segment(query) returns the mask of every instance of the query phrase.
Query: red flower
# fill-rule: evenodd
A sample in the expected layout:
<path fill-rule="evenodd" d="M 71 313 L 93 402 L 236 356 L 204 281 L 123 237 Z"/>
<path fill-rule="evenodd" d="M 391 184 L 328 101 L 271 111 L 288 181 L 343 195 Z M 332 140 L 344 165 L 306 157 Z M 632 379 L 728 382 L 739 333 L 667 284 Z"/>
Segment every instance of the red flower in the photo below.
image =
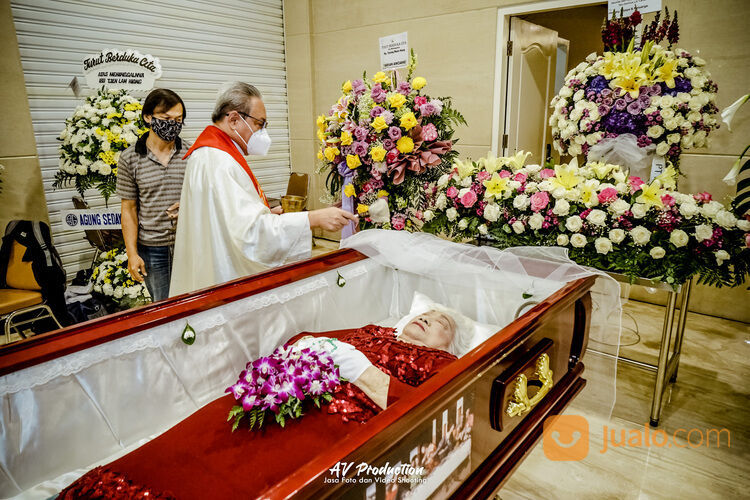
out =
<path fill-rule="evenodd" d="M 396 149 L 391 149 L 387 154 L 386 158 L 386 162 L 389 164 L 395 163 L 398 159 L 399 155 L 399 151 Z"/>

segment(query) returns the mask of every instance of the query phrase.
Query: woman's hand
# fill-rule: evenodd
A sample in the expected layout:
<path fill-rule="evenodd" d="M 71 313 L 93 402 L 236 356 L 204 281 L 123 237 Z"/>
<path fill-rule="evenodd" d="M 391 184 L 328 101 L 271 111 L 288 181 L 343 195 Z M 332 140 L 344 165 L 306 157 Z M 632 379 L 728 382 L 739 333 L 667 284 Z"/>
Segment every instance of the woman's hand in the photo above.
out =
<path fill-rule="evenodd" d="M 281 205 L 280 205 L 270 209 L 271 213 L 277 215 L 284 213 L 283 209 Z"/>

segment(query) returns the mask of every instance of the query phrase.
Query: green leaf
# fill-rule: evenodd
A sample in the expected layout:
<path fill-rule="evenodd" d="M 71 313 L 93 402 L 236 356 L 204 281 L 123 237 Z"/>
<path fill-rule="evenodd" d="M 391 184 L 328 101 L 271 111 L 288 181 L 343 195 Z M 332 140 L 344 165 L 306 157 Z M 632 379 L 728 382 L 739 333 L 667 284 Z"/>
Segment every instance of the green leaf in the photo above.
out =
<path fill-rule="evenodd" d="M 263 425 L 265 417 L 266 411 L 264 410 L 258 410 L 259 414 L 258 422 L 258 426 L 260 429 Z"/>
<path fill-rule="evenodd" d="M 236 405 L 234 406 L 233 406 L 229 413 L 227 420 L 228 421 L 233 418 L 237 415 L 243 413 L 244 411 L 242 407 L 243 406 Z"/>
<path fill-rule="evenodd" d="M 232 432 L 234 432 L 236 430 L 239 425 L 240 421 L 244 415 L 245 414 L 240 414 L 235 417 L 234 422 L 232 426 Z"/>
<path fill-rule="evenodd" d="M 324 398 L 326 402 L 328 402 L 332 401 L 333 398 L 331 394 L 329 393 L 324 393 L 323 395 L 322 393 L 323 400 Z"/>
<path fill-rule="evenodd" d="M 250 414 L 250 429 L 252 430 L 254 427 L 257 421 L 257 413 L 258 409 L 254 408 L 249 412 Z"/>

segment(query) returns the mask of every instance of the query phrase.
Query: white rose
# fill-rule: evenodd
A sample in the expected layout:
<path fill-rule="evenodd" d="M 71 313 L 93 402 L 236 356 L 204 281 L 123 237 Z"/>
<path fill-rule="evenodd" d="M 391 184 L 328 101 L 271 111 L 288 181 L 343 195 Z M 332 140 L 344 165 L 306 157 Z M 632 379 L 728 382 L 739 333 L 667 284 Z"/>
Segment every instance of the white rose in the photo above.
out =
<path fill-rule="evenodd" d="M 577 144 L 574 144 L 570 146 L 568 151 L 571 156 L 577 156 L 582 154 L 582 149 L 581 145 Z"/>
<path fill-rule="evenodd" d="M 438 187 L 443 187 L 447 185 L 450 180 L 451 176 L 451 174 L 446 173 L 440 177 L 437 183 Z"/>
<path fill-rule="evenodd" d="M 484 235 L 488 234 L 488 229 L 486 225 L 485 224 L 481 224 L 477 228 L 480 234 Z"/>
<path fill-rule="evenodd" d="M 427 222 L 429 222 L 434 219 L 435 214 L 434 213 L 432 210 L 425 210 L 423 214 L 423 219 Z"/>
<path fill-rule="evenodd" d="M 111 167 L 107 164 L 106 164 L 99 166 L 99 173 L 103 175 L 110 175 L 112 171 Z"/>
<path fill-rule="evenodd" d="M 526 165 L 524 168 L 530 173 L 534 173 L 538 172 L 542 169 L 541 165 L 536 164 L 532 164 L 530 165 Z"/>
<path fill-rule="evenodd" d="M 102 151 L 108 151 L 111 149 L 111 145 L 109 141 L 105 140 L 103 142 L 102 140 L 101 147 Z"/>
<path fill-rule="evenodd" d="M 669 134 L 666 138 L 668 143 L 671 144 L 679 143 L 681 139 L 681 138 L 680 134 L 676 133 L 672 133 L 674 134 Z"/>
<path fill-rule="evenodd" d="M 122 128 L 116 125 L 115 125 L 111 127 L 110 130 L 113 134 L 121 134 L 123 130 Z"/>
<path fill-rule="evenodd" d="M 484 218 L 491 222 L 494 222 L 498 220 L 500 213 L 500 209 L 498 205 L 493 203 L 491 203 L 485 206 L 484 213 Z"/>
<path fill-rule="evenodd" d="M 697 204 L 692 201 L 686 202 L 680 205 L 679 210 L 682 215 L 688 219 L 689 219 L 696 215 L 699 211 Z"/>
<path fill-rule="evenodd" d="M 694 235 L 695 235 L 697 241 L 700 242 L 704 241 L 704 240 L 712 238 L 713 234 L 713 229 L 711 225 L 703 224 L 699 224 L 701 225 L 696 226 Z"/>
<path fill-rule="evenodd" d="M 746 232 L 750 231 L 750 221 L 743 219 L 739 219 L 736 224 L 739 229 Z"/>
<path fill-rule="evenodd" d="M 525 193 L 533 193 L 539 191 L 539 184 L 535 182 L 527 182 L 527 183 L 524 190 Z"/>
<path fill-rule="evenodd" d="M 673 97 L 669 95 L 662 95 L 658 102 L 661 107 L 666 108 L 673 106 L 675 104 L 674 100 L 675 101 Z"/>
<path fill-rule="evenodd" d="M 608 209 L 614 214 L 619 216 L 623 214 L 630 209 L 630 204 L 626 201 L 622 199 L 617 199 L 609 205 Z"/>
<path fill-rule="evenodd" d="M 716 216 L 723 207 L 721 203 L 714 201 L 712 201 L 702 206 L 700 210 L 703 215 L 708 218 L 712 218 Z"/>
<path fill-rule="evenodd" d="M 522 194 L 517 196 L 516 196 L 513 201 L 513 206 L 517 209 L 522 210 L 526 209 L 529 205 L 530 204 L 528 195 Z"/>
<path fill-rule="evenodd" d="M 564 234 L 560 234 L 559 236 L 558 234 L 556 241 L 558 246 L 566 246 L 569 242 L 569 238 L 568 236 Z"/>
<path fill-rule="evenodd" d="M 580 101 L 584 96 L 584 90 L 582 89 L 580 89 L 574 93 L 573 98 L 574 101 Z"/>
<path fill-rule="evenodd" d="M 562 199 L 558 199 L 555 204 L 553 211 L 554 215 L 563 216 L 568 215 L 570 208 L 570 204 L 566 200 Z"/>
<path fill-rule="evenodd" d="M 618 183 L 621 183 L 626 181 L 627 177 L 627 175 L 620 169 L 616 169 L 618 170 L 614 170 L 611 174 L 612 178 Z"/>
<path fill-rule="evenodd" d="M 570 237 L 570 241 L 571 245 L 577 248 L 583 248 L 587 243 L 587 238 L 583 234 L 577 233 Z"/>
<path fill-rule="evenodd" d="M 529 227 L 532 229 L 537 230 L 541 228 L 544 221 L 544 217 L 540 214 L 536 213 L 530 217 L 528 221 Z"/>
<path fill-rule="evenodd" d="M 458 226 L 458 227 L 460 230 L 464 230 L 468 227 L 469 221 L 467 220 L 469 219 L 463 218 L 459 221 Z"/>
<path fill-rule="evenodd" d="M 702 116 L 700 112 L 696 111 L 692 111 L 687 115 L 687 119 L 692 122 L 699 122 L 702 118 Z"/>
<path fill-rule="evenodd" d="M 610 240 L 615 243 L 618 244 L 624 240 L 625 236 L 625 231 L 622 229 L 617 228 L 609 231 L 608 235 Z"/>
<path fill-rule="evenodd" d="M 664 128 L 659 125 L 653 125 L 647 129 L 647 135 L 652 138 L 656 138 L 660 136 L 664 133 Z"/>
<path fill-rule="evenodd" d="M 689 134 L 684 136 L 683 136 L 681 141 L 681 145 L 683 149 L 689 149 L 693 147 L 693 140 L 692 136 Z"/>
<path fill-rule="evenodd" d="M 675 229 L 670 235 L 669 241 L 678 248 L 685 246 L 688 242 L 689 238 L 688 234 L 684 231 L 679 229 Z"/>
<path fill-rule="evenodd" d="M 730 255 L 724 250 L 720 250 L 714 253 L 714 254 L 716 258 L 717 265 L 721 266 L 725 260 L 729 259 Z"/>
<path fill-rule="evenodd" d="M 664 108 L 666 109 L 662 109 L 660 113 L 663 120 L 667 120 L 672 118 L 675 116 L 675 112 L 673 108 Z"/>
<path fill-rule="evenodd" d="M 663 248 L 659 246 L 655 246 L 657 247 L 652 248 L 649 253 L 652 258 L 656 259 L 660 259 L 664 257 L 666 253 L 664 249 L 665 248 Z"/>
<path fill-rule="evenodd" d="M 114 294 L 113 294 L 115 298 L 122 298 L 124 291 L 122 286 L 117 286 L 114 291 Z"/>
<path fill-rule="evenodd" d="M 641 246 L 646 244 L 649 242 L 651 234 L 645 227 L 641 226 L 637 226 L 631 230 L 630 229 L 630 234 L 636 244 Z"/>
<path fill-rule="evenodd" d="M 447 198 L 444 193 L 441 193 L 438 197 L 435 204 L 437 209 L 443 210 L 446 208 L 447 204 Z"/>
<path fill-rule="evenodd" d="M 457 218 L 458 214 L 457 210 L 455 208 L 451 207 L 446 211 L 446 215 L 449 221 L 453 221 Z"/>
<path fill-rule="evenodd" d="M 573 95 L 573 92 L 571 88 L 567 86 L 563 86 L 559 92 L 559 95 L 564 98 L 567 98 Z"/>
<path fill-rule="evenodd" d="M 633 204 L 631 209 L 634 217 L 639 219 L 645 217 L 648 211 L 648 207 L 644 204 L 636 203 L 637 204 Z"/>
<path fill-rule="evenodd" d="M 605 224 L 607 217 L 605 212 L 601 210 L 597 209 L 593 209 L 587 216 L 587 221 L 595 225 L 601 226 Z"/>
<path fill-rule="evenodd" d="M 77 167 L 76 165 L 76 173 L 79 175 L 86 175 L 88 172 L 88 170 L 86 166 L 82 165 L 78 165 Z"/>
<path fill-rule="evenodd" d="M 95 286 L 94 284 L 93 290 L 99 293 L 102 293 L 102 286 L 100 284 L 96 284 Z"/>
<path fill-rule="evenodd" d="M 664 127 L 668 130 L 674 130 L 678 128 L 680 124 L 680 119 L 676 117 L 674 117 L 664 121 Z"/>
<path fill-rule="evenodd" d="M 554 189 L 553 189 L 551 193 L 554 198 L 557 199 L 564 198 L 568 192 L 564 187 L 558 187 Z"/>
<path fill-rule="evenodd" d="M 680 92 L 675 96 L 676 102 L 680 102 L 687 103 L 691 98 L 691 97 L 690 93 Z"/>
<path fill-rule="evenodd" d="M 523 233 L 525 229 L 523 223 L 520 221 L 515 221 L 512 225 L 513 231 L 518 234 L 519 234 Z"/>
<path fill-rule="evenodd" d="M 575 233 L 579 231 L 582 227 L 582 219 L 577 215 L 567 218 L 565 223 L 565 227 L 570 231 Z"/>
<path fill-rule="evenodd" d="M 664 156 L 669 152 L 670 146 L 668 143 L 663 141 L 658 144 L 656 148 L 656 154 L 660 156 Z"/>
<path fill-rule="evenodd" d="M 729 229 L 735 226 L 738 222 L 736 217 L 730 212 L 722 209 L 716 215 L 715 219 L 718 224 L 725 228 Z"/>
<path fill-rule="evenodd" d="M 111 284 L 109 283 L 104 283 L 102 287 L 102 293 L 103 293 L 108 296 L 112 296 L 114 292 L 114 290 Z"/>
<path fill-rule="evenodd" d="M 612 242 L 608 238 L 604 237 L 599 237 L 594 241 L 596 252 L 607 255 L 605 254 L 609 253 L 612 249 Z"/>
<path fill-rule="evenodd" d="M 460 183 L 462 187 L 468 187 L 472 185 L 473 179 L 471 176 L 469 176 L 462 179 L 461 183 Z"/>

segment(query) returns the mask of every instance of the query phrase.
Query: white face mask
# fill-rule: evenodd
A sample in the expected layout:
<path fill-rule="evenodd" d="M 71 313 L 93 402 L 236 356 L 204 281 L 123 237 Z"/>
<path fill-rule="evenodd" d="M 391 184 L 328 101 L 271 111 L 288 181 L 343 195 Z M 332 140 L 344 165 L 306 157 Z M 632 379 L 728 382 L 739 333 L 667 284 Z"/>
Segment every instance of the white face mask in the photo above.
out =
<path fill-rule="evenodd" d="M 269 151 L 272 141 L 266 129 L 265 128 L 253 133 L 249 140 L 245 141 L 239 133 L 235 130 L 238 136 L 246 146 L 248 155 L 256 155 L 265 156 Z M 240 117 L 252 132 L 252 129 L 242 116 Z"/>

